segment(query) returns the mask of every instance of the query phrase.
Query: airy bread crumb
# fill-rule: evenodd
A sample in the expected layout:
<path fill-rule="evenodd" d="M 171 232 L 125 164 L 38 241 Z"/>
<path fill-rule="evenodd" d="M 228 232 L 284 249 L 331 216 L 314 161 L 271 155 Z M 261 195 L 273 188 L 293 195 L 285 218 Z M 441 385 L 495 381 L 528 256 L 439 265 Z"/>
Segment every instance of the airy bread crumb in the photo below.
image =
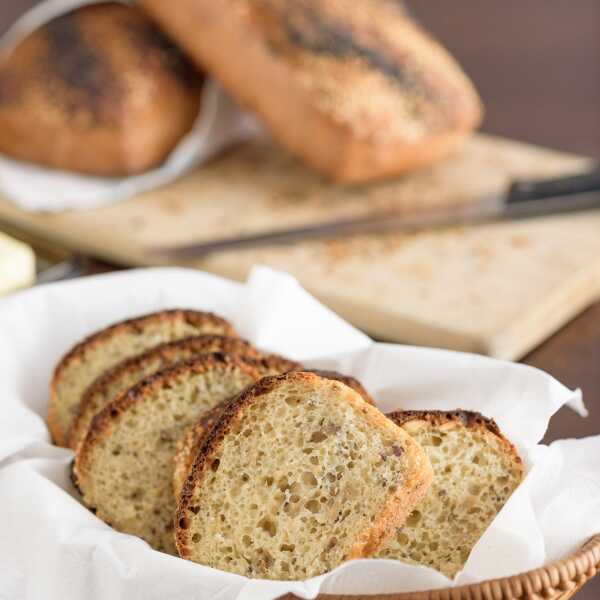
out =
<path fill-rule="evenodd" d="M 473 547 L 523 478 L 523 465 L 515 449 L 502 435 L 494 422 L 476 413 L 464 411 L 442 412 L 394 412 L 389 417 L 406 431 L 423 447 L 431 462 L 434 472 L 433 482 L 427 496 L 407 520 L 405 524 L 378 554 L 378 558 L 395 558 L 411 564 L 422 564 L 433 568 L 452 578 L 462 569 Z"/>
<path fill-rule="evenodd" d="M 223 414 L 207 436 L 184 487 L 176 519 L 177 548 L 182 557 L 215 568 L 251 577 L 290 580 L 307 578 L 329 571 L 348 559 L 372 555 L 396 526 L 400 525 L 427 491 L 431 478 L 431 468 L 424 452 L 414 440 L 344 384 L 304 372 L 292 372 L 281 376 L 264 378 L 226 406 Z"/>
<path fill-rule="evenodd" d="M 79 488 L 85 504 L 96 512 L 97 516 L 120 531 L 140 536 L 157 550 L 175 553 L 173 534 L 173 516 L 176 506 L 172 493 L 173 459 L 177 442 L 185 429 L 203 414 L 224 400 L 233 396 L 261 377 L 260 373 L 234 355 L 215 353 L 177 364 L 146 379 L 108 405 L 94 418 L 87 434 L 77 451 L 73 473 L 75 483 Z"/>

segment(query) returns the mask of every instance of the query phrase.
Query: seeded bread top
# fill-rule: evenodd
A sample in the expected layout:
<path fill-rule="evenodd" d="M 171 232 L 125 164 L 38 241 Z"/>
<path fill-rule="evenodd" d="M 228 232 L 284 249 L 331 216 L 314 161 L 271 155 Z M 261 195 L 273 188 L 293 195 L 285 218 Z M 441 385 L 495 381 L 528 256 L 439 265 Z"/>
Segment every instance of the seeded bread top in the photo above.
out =
<path fill-rule="evenodd" d="M 454 59 L 413 21 L 399 3 L 379 0 L 362 0 L 359 4 L 354 0 L 305 0 L 298 2 L 283 0 L 236 0 L 228 2 L 233 18 L 242 15 L 246 28 L 259 33 L 274 60 L 285 64 L 298 82 L 310 92 L 310 97 L 322 112 L 352 131 L 354 137 L 384 142 L 399 140 L 414 143 L 434 134 L 457 128 L 462 129 L 479 121 L 481 113 L 480 103 L 473 86 Z"/>

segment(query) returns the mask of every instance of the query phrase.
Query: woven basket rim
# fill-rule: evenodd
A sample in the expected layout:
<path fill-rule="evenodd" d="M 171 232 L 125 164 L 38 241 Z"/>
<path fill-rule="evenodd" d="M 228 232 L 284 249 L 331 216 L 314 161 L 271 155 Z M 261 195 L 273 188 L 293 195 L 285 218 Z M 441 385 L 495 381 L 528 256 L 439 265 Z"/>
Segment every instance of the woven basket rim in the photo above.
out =
<path fill-rule="evenodd" d="M 600 570 L 600 533 L 594 536 L 576 551 L 564 559 L 557 560 L 539 568 L 508 577 L 494 579 L 458 587 L 415 592 L 375 595 L 332 595 L 324 594 L 317 596 L 319 600 L 468 600 L 507 600 L 568 597 L 563 594 L 573 593 L 580 588 Z M 279 600 L 290 600 L 297 597 L 288 594 Z"/>

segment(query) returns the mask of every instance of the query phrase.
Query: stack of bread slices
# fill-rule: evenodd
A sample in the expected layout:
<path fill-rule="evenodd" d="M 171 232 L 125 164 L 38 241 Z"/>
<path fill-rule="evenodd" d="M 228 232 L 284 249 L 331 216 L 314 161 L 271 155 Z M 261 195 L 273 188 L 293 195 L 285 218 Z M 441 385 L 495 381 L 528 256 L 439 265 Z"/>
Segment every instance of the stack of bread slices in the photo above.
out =
<path fill-rule="evenodd" d="M 96 515 L 119 531 L 137 535 L 156 549 L 214 568 L 256 578 L 298 580 L 322 574 L 350 559 L 367 557 L 393 559 L 430 566 L 452 578 L 462 568 L 473 546 L 523 478 L 519 455 L 490 419 L 464 411 L 445 413 L 433 411 L 381 413 L 366 390 L 354 378 L 330 371 L 312 371 L 287 358 L 263 352 L 238 337 L 230 324 L 213 314 L 180 309 L 164 311 L 117 323 L 83 340 L 59 362 L 52 379 L 48 423 L 56 443 L 74 448 L 73 480 L 85 503 Z"/>

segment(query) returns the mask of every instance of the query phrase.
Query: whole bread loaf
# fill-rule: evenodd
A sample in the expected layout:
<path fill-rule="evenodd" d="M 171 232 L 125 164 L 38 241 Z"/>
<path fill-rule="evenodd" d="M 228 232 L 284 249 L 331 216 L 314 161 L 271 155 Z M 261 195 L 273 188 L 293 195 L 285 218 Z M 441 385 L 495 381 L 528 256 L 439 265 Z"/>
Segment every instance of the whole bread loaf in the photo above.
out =
<path fill-rule="evenodd" d="M 257 578 L 280 579 L 305 579 L 331 570 L 346 560 L 372 555 L 407 517 L 427 491 L 432 475 L 429 461 L 418 443 L 343 383 L 305 372 L 292 372 L 279 376 L 263 378 L 228 404 L 206 437 L 183 489 L 175 523 L 177 549 L 182 557 L 215 568 Z"/>
<path fill-rule="evenodd" d="M 394 175 L 429 164 L 455 150 L 481 119 L 481 105 L 475 89 L 452 57 L 408 16 L 401 2 L 385 0 L 283 0 L 141 0 L 140 5 L 240 102 L 258 114 L 276 139 L 312 167 L 340 182 L 360 182 Z"/>
<path fill-rule="evenodd" d="M 148 19 L 138 8 L 113 2 L 80 8 L 54 19 L 31 34 L 0 59 L 0 152 L 14 158 L 56 168 L 105 176 L 116 176 L 144 171 L 160 164 L 194 123 L 199 111 L 202 78 L 184 56 Z"/>
<path fill-rule="evenodd" d="M 123 360 L 140 354 L 162 343 L 200 334 L 217 334 L 235 337 L 235 331 L 227 321 L 211 313 L 189 310 L 174 309 L 162 311 L 119 322 L 93 334 L 73 347 L 60 361 L 54 371 L 50 386 L 50 398 L 47 422 L 54 441 L 59 445 L 66 445 L 67 437 L 77 415 L 79 404 L 86 389 L 102 374 Z"/>
<path fill-rule="evenodd" d="M 433 482 L 425 498 L 404 524 L 379 552 L 377 557 L 398 559 L 409 563 L 429 566 L 452 578 L 462 569 L 473 547 L 522 480 L 523 474 L 522 461 L 514 447 L 501 433 L 495 422 L 477 413 L 465 411 L 440 412 L 436 411 L 410 411 L 393 413 L 387 416 L 408 433 L 423 447 L 431 462 L 434 473 Z"/>

